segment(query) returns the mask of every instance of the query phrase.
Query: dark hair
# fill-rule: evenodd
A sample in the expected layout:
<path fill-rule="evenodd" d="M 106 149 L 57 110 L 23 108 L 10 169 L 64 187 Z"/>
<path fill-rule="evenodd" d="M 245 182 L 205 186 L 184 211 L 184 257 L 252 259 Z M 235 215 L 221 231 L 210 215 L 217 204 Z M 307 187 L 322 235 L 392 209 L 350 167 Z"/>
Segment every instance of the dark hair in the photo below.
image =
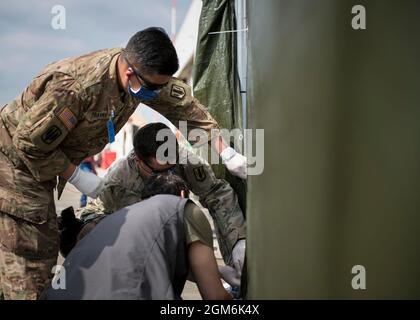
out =
<path fill-rule="evenodd" d="M 131 64 L 136 68 L 147 73 L 156 73 L 162 75 L 173 75 L 178 70 L 179 66 L 178 58 L 174 47 L 171 40 L 163 28 L 152 27 L 138 32 L 130 38 L 122 55 Z"/>
<path fill-rule="evenodd" d="M 176 158 L 172 160 L 177 161 L 178 157 L 178 143 L 176 137 L 168 126 L 162 123 L 158 122 L 159 123 L 151 123 L 146 125 L 138 130 L 135 134 L 133 140 L 134 151 L 137 157 L 142 160 L 147 162 L 151 156 L 157 158 L 157 152 L 160 146 L 168 141 L 175 141 L 175 145 L 173 146 L 169 143 L 169 148 L 176 147 L 175 152 Z M 166 139 L 163 141 L 158 141 L 157 136 L 161 129 L 166 131 L 163 132 Z M 169 154 L 168 154 L 163 155 L 168 158 Z"/>
<path fill-rule="evenodd" d="M 176 175 L 170 172 L 165 172 L 152 177 L 151 177 L 146 180 L 144 188 L 142 192 L 142 199 L 146 199 L 155 195 L 162 194 L 169 194 L 173 195 L 180 196 L 182 190 L 185 192 L 185 197 L 188 197 L 189 193 L 189 190 L 185 183 L 183 179 Z"/>

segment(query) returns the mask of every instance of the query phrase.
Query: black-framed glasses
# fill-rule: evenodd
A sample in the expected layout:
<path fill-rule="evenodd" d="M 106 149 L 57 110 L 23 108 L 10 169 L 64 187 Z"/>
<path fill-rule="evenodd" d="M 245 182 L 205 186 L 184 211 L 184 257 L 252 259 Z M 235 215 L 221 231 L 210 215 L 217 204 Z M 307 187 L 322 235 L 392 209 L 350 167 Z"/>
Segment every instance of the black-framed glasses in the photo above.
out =
<path fill-rule="evenodd" d="M 167 83 L 163 84 L 155 84 L 151 83 L 144 78 L 130 63 L 126 58 L 125 60 L 130 68 L 134 71 L 133 72 L 137 79 L 140 84 L 145 87 L 149 90 L 154 91 L 160 90 L 167 85 Z"/>
<path fill-rule="evenodd" d="M 142 160 L 139 160 L 139 162 L 140 162 L 146 166 L 152 176 L 158 175 L 162 173 L 170 172 L 171 173 L 175 173 L 176 167 L 175 165 L 169 168 L 160 170 L 157 170 L 153 168 L 146 162 Z"/>

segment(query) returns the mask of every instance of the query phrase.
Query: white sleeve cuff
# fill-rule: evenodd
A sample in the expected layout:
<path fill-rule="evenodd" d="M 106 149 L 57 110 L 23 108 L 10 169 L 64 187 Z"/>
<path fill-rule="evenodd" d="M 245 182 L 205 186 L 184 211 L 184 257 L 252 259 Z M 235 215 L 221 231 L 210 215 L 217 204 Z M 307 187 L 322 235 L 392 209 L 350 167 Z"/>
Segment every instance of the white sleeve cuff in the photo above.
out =
<path fill-rule="evenodd" d="M 230 147 L 226 147 L 220 154 L 221 157 L 224 162 L 226 162 L 230 160 L 235 156 L 237 152 L 232 148 Z"/>

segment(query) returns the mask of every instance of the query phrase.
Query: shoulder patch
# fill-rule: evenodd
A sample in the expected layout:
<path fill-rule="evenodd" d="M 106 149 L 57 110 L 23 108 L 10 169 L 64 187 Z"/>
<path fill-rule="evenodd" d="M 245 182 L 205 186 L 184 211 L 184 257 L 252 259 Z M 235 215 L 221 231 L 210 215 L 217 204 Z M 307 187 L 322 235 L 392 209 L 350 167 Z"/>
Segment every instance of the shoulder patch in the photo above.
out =
<path fill-rule="evenodd" d="M 186 93 L 185 89 L 181 86 L 174 84 L 173 84 L 171 88 L 170 96 L 179 99 L 183 99 L 185 97 Z"/>
<path fill-rule="evenodd" d="M 58 126 L 54 125 L 53 125 L 50 127 L 42 134 L 41 139 L 45 144 L 49 145 L 53 143 L 55 141 L 62 135 L 62 131 L 61 130 Z"/>
<path fill-rule="evenodd" d="M 30 138 L 33 144 L 43 151 L 48 152 L 56 148 L 65 138 L 68 134 L 69 130 L 57 116 L 53 116 L 50 120 L 34 130 L 30 135 Z"/>
<path fill-rule="evenodd" d="M 63 123 L 68 130 L 72 130 L 76 125 L 77 123 L 77 119 L 73 113 L 69 108 L 64 108 L 58 115 L 59 120 Z"/>
<path fill-rule="evenodd" d="M 193 172 L 195 177 L 197 181 L 201 182 L 205 180 L 207 176 L 203 166 L 198 166 L 200 167 L 193 168 Z"/>

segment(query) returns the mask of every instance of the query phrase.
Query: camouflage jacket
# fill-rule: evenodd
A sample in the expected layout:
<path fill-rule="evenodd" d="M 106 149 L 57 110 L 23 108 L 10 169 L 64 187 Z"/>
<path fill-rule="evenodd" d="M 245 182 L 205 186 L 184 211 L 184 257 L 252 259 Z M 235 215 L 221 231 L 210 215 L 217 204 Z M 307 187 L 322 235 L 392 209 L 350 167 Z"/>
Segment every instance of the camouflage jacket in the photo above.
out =
<path fill-rule="evenodd" d="M 217 179 L 209 165 L 196 155 L 188 151 L 188 158 L 192 161 L 185 161 L 185 164 L 176 164 L 176 173 L 182 177 L 191 191 L 196 195 L 203 206 L 208 209 L 214 221 L 217 236 L 222 255 L 226 263 L 231 263 L 231 251 L 238 240 L 246 237 L 244 220 L 243 215 L 238 203 L 237 195 L 226 180 Z M 89 207 L 85 212 L 90 214 L 94 207 L 106 213 L 111 213 L 142 200 L 141 196 L 144 186 L 144 182 L 136 165 L 134 152 L 132 150 L 129 155 L 113 164 L 104 177 L 105 185 L 94 205 Z"/>
<path fill-rule="evenodd" d="M 219 126 L 208 112 L 191 94 L 191 88 L 179 79 L 172 78 L 166 87 L 160 91 L 158 97 L 150 101 L 139 101 L 128 95 L 122 96 L 118 88 L 116 64 L 122 49 L 117 48 L 98 51 L 78 57 L 65 59 L 48 65 L 29 85 L 23 93 L 1 110 L 1 117 L 10 139 L 0 139 L 0 149 L 18 166 L 22 161 L 38 182 L 52 179 L 65 169 L 71 162 L 77 165 L 85 158 L 101 151 L 108 142 L 106 123 L 110 118 L 113 110 L 115 115 L 113 121 L 116 133 L 120 130 L 134 111 L 139 102 L 145 103 L 166 117 L 177 127 L 179 121 L 188 121 L 188 132 L 196 127 L 208 131 Z"/>
<path fill-rule="evenodd" d="M 12 182 L 2 190 L 0 183 L 1 202 L 27 189 L 28 185 L 45 182 L 52 186 L 58 174 L 66 169 L 70 163 L 77 165 L 86 157 L 99 153 L 108 142 L 107 121 L 111 118 L 111 114 L 115 115 L 112 119 L 116 133 L 121 129 L 141 101 L 121 92 L 119 88 L 116 69 L 118 58 L 123 49 L 116 48 L 97 51 L 77 57 L 72 57 L 49 64 L 40 73 L 17 98 L 2 108 L 0 115 L 0 150 L 7 158 L 15 170 L 27 172 L 34 182 L 26 181 L 23 187 L 18 180 L 12 181 L 13 177 L 0 177 Z M 190 86 L 173 77 L 156 98 L 145 103 L 165 116 L 177 126 L 180 119 L 188 122 L 188 129 L 201 128 L 208 131 L 219 126 L 206 109 L 192 97 Z M 0 206 L 7 212 L 11 210 L 11 206 L 0 202 Z M 59 196 L 64 188 L 65 181 L 60 179 Z M 36 211 L 46 211 L 46 207 L 38 204 Z M 31 197 L 32 202 L 40 196 Z M 40 190 L 32 195 L 41 194 Z"/>

